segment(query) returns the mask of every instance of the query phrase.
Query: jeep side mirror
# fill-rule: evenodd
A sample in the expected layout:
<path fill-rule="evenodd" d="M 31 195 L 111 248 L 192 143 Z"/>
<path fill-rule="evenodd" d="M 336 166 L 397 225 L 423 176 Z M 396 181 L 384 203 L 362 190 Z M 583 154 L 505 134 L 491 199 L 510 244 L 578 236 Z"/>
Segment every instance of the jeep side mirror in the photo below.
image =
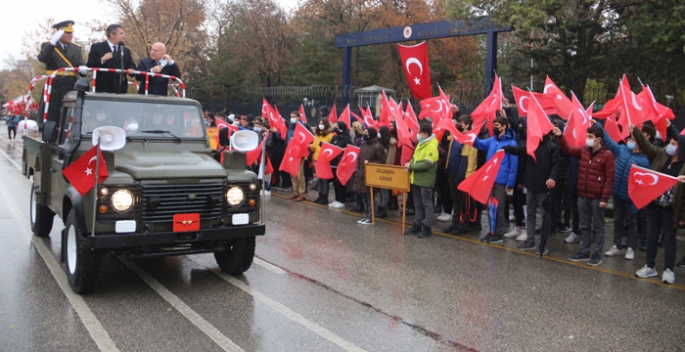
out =
<path fill-rule="evenodd" d="M 229 145 L 229 139 L 228 135 L 229 133 L 229 129 L 226 127 L 219 129 L 219 144 L 224 147 Z"/>
<path fill-rule="evenodd" d="M 57 139 L 58 132 L 57 129 L 57 123 L 54 121 L 45 121 L 43 125 L 42 138 L 43 141 L 47 143 L 54 143 Z"/>

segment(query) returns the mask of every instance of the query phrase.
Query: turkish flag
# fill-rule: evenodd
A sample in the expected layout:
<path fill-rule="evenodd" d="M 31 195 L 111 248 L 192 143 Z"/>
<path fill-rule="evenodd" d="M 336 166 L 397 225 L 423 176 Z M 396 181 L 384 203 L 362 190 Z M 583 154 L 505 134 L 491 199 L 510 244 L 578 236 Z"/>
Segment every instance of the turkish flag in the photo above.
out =
<path fill-rule="evenodd" d="M 512 91 L 515 98 L 517 110 L 518 110 L 519 116 L 527 116 L 528 112 L 528 107 L 530 103 L 529 92 L 526 91 L 512 85 Z M 538 101 L 542 107 L 546 114 L 551 115 L 552 114 L 556 114 L 556 107 L 553 99 L 544 94 L 540 93 L 532 92 L 532 94 Z"/>
<path fill-rule="evenodd" d="M 528 153 L 535 161 L 536 159 L 535 152 L 542 138 L 551 131 L 553 127 L 548 117 L 535 97 L 530 93 L 530 101 L 527 120 L 526 147 Z"/>
<path fill-rule="evenodd" d="M 487 203 L 487 199 L 491 192 L 493 186 L 502 161 L 505 155 L 503 150 L 498 150 L 493 156 L 493 157 L 480 168 L 459 184 L 458 189 L 467 193 L 473 197 L 477 201 L 483 204 Z"/>
<path fill-rule="evenodd" d="M 453 113 L 450 100 L 450 96 L 445 94 L 443 91 L 440 86 L 438 86 L 439 90 L 439 95 L 442 101 L 442 105 L 446 107 L 446 108 L 443 112 L 442 116 L 438 118 L 440 119 L 449 119 L 451 120 L 453 116 Z M 435 121 L 433 122 L 437 122 L 439 121 Z"/>
<path fill-rule="evenodd" d="M 65 178 L 71 183 L 81 196 L 85 196 L 95 185 L 95 175 L 97 146 L 93 146 L 93 147 L 65 168 L 64 168 L 62 172 Z M 102 183 L 107 179 L 108 175 L 107 167 L 104 158 L 100 152 L 98 176 L 98 183 Z"/>
<path fill-rule="evenodd" d="M 543 93 L 553 100 L 556 108 L 556 114 L 560 116 L 563 120 L 568 120 L 569 116 L 573 109 L 573 105 L 571 101 L 558 87 L 547 75 Z"/>
<path fill-rule="evenodd" d="M 444 131 L 450 132 L 450 134 L 454 139 L 455 140 L 460 141 L 458 140 L 463 140 L 464 136 L 461 132 L 459 132 L 455 125 L 454 121 L 450 119 L 442 119 L 438 124 L 442 129 Z"/>
<path fill-rule="evenodd" d="M 652 201 L 662 195 L 678 182 L 677 178 L 661 173 L 655 171 L 632 165 L 628 181 L 628 193 L 636 208 L 640 209 L 647 205 Z"/>
<path fill-rule="evenodd" d="M 398 49 L 405 75 L 410 89 L 415 99 L 423 99 L 431 97 L 431 80 L 426 41 L 413 46 L 405 46 L 398 43 Z"/>
<path fill-rule="evenodd" d="M 419 125 L 417 117 L 410 102 L 408 102 L 405 110 L 404 119 L 405 123 L 411 132 L 412 133 L 411 140 L 413 141 L 417 141 L 417 139 L 419 129 Z"/>
<path fill-rule="evenodd" d="M 295 143 L 300 145 L 301 147 L 302 156 L 304 157 L 308 156 L 309 152 L 309 145 L 314 142 L 315 138 L 310 130 L 299 123 L 297 123 L 291 139 L 290 140 L 289 144 Z"/>
<path fill-rule="evenodd" d="M 401 147 L 400 165 L 404 165 L 412 159 L 415 148 L 416 147 L 412 144 L 411 146 L 406 144 Z"/>
<path fill-rule="evenodd" d="M 569 144 L 575 147 L 581 147 L 586 146 L 587 128 L 592 126 L 591 118 L 588 112 L 582 105 L 573 92 L 572 93 L 572 97 L 573 109 L 564 133 L 564 138 L 566 138 Z"/>
<path fill-rule="evenodd" d="M 263 97 L 262 115 L 268 118 L 270 126 L 276 128 L 283 138 L 287 135 L 287 128 L 285 122 L 281 116 L 279 111 L 271 106 Z"/>
<path fill-rule="evenodd" d="M 375 128 L 377 124 L 370 110 L 370 106 L 369 108 L 368 105 L 366 110 L 360 107 L 360 111 L 362 115 L 363 119 L 363 121 L 366 125 L 367 127 L 371 128 Z M 347 128 L 350 128 L 349 124 Z"/>
<path fill-rule="evenodd" d="M 279 170 L 284 171 L 294 176 L 298 175 L 299 167 L 300 163 L 303 158 L 303 147 L 298 143 L 289 143 L 287 147 L 279 169 Z M 304 152 L 308 153 L 306 146 Z"/>
<path fill-rule="evenodd" d="M 301 104 L 299 110 L 300 117 L 300 121 L 301 121 L 306 124 L 308 123 L 305 112 L 303 105 L 304 104 Z"/>
<path fill-rule="evenodd" d="M 592 114 L 594 118 L 604 119 L 610 116 L 614 116 L 621 106 L 622 104 L 622 97 L 619 90 L 613 98 L 605 103 L 603 108 L 599 111 Z"/>
<path fill-rule="evenodd" d="M 406 123 L 405 119 L 403 117 L 399 117 L 395 120 L 398 139 L 398 144 L 408 145 L 412 145 L 411 138 L 412 140 L 412 133 Z"/>
<path fill-rule="evenodd" d="M 228 135 L 229 139 L 233 132 L 239 131 L 238 127 L 228 123 L 220 118 L 215 118 L 215 122 L 217 127 L 217 131 L 221 130 L 223 128 L 228 128 L 229 132 Z M 219 140 L 219 133 L 214 133 L 213 129 L 212 131 L 214 134 L 217 144 L 218 145 L 220 145 Z"/>
<path fill-rule="evenodd" d="M 657 130 L 663 136 L 667 136 L 667 125 L 666 118 L 671 120 L 675 118 L 673 110 L 657 102 L 649 86 L 642 85 L 643 90 L 638 96 L 644 102 L 643 106 L 645 110 L 645 120 L 652 120 L 654 123 Z"/>
<path fill-rule="evenodd" d="M 385 91 L 382 91 L 381 111 L 380 112 L 379 125 L 382 126 L 390 127 L 391 126 L 390 122 L 392 119 L 392 115 L 391 106 L 385 93 Z"/>
<path fill-rule="evenodd" d="M 481 121 L 485 121 L 489 132 L 492 136 L 493 124 L 497 111 L 502 110 L 502 103 L 503 95 L 501 85 L 501 81 L 497 75 L 495 75 L 495 80 L 493 83 L 493 88 L 488 96 L 484 100 L 471 114 L 472 119 L 475 125 L 476 124 Z"/>
<path fill-rule="evenodd" d="M 481 122 L 477 123 L 471 130 L 463 135 L 463 139 L 458 139 L 459 143 L 473 145 L 474 142 L 480 133 L 485 122 L 481 121 Z"/>
<path fill-rule="evenodd" d="M 618 123 L 616 121 L 616 116 L 608 116 L 605 120 L 605 125 L 604 127 L 607 133 L 611 139 L 617 142 L 622 140 L 625 138 L 621 136 L 621 132 L 618 127 Z"/>
<path fill-rule="evenodd" d="M 646 104 L 630 89 L 630 85 L 625 73 L 619 86 L 619 91 L 623 98 L 622 104 L 623 110 L 623 117 L 622 121 L 619 121 L 624 131 L 627 131 L 630 125 L 640 126 L 645 119 L 643 106 Z M 623 134 L 627 136 L 627 132 Z"/>
<path fill-rule="evenodd" d="M 323 142 L 320 150 L 318 158 L 315 164 L 316 177 L 325 180 L 329 180 L 334 177 L 330 163 L 332 159 L 333 159 L 343 152 L 343 149 L 333 145 L 329 143 Z"/>
<path fill-rule="evenodd" d="M 338 119 L 338 121 L 340 121 L 345 122 L 349 127 L 351 124 L 351 114 L 349 104 L 347 104 L 347 105 L 343 111 Z"/>
<path fill-rule="evenodd" d="M 328 120 L 330 124 L 333 124 L 337 122 L 337 110 L 335 104 L 334 104 L 328 117 Z"/>
<path fill-rule="evenodd" d="M 268 137 L 268 132 L 262 141 L 257 148 L 251 151 L 246 152 L 246 164 L 248 167 L 252 166 L 255 162 L 260 161 L 261 163 L 261 154 L 264 142 Z M 266 169 L 265 167 L 265 175 L 273 173 L 273 168 L 271 164 L 270 160 L 267 153 L 265 156 Z"/>
<path fill-rule="evenodd" d="M 347 145 L 344 151 L 344 153 L 338 165 L 336 173 L 338 179 L 343 186 L 345 186 L 353 175 L 355 171 L 358 157 L 359 157 L 360 148 L 352 145 Z"/>

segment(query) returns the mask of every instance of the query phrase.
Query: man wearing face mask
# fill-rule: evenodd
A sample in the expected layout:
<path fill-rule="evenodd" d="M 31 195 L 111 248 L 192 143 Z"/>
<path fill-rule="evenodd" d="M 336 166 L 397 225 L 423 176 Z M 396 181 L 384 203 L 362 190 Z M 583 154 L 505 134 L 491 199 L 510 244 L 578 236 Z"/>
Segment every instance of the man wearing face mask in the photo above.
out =
<path fill-rule="evenodd" d="M 293 189 L 293 195 L 289 198 L 298 202 L 306 200 L 306 183 L 305 168 L 306 158 L 301 158 L 300 165 L 296 176 L 291 176 L 292 187 Z M 287 135 L 285 143 L 286 145 L 290 142 L 293 137 L 296 125 L 301 123 L 305 128 L 309 129 L 310 128 L 299 120 L 299 112 L 291 112 L 290 116 L 290 125 L 288 126 Z"/>
<path fill-rule="evenodd" d="M 676 234 L 679 226 L 685 225 L 685 188 L 679 183 L 658 197 L 643 209 L 647 209 L 647 240 L 646 265 L 635 273 L 638 278 L 645 278 L 659 276 L 655 266 L 655 261 L 658 249 L 658 237 L 662 233 L 664 248 L 664 270 L 662 274 L 662 283 L 674 284 L 675 278 L 673 270 L 675 265 L 677 244 L 676 243 Z M 685 143 L 685 137 L 676 133 L 670 135 L 666 149 L 653 146 L 639 129 L 631 125 L 630 131 L 635 139 L 637 145 L 651 161 L 651 169 L 674 177 L 685 174 L 685 150 L 680 150 L 679 145 Z"/>
<path fill-rule="evenodd" d="M 496 225 L 495 229 L 491 229 L 486 236 L 480 240 L 495 244 L 503 242 L 503 235 L 505 224 L 505 219 L 504 215 L 506 194 L 514 188 L 516 184 L 516 180 L 518 164 L 518 157 L 507 152 L 502 160 L 490 196 L 496 198 L 499 204 L 496 215 Z M 503 116 L 498 116 L 493 123 L 493 136 L 487 139 L 475 139 L 473 145 L 477 149 L 487 151 L 487 160 L 491 160 L 496 152 L 506 146 L 517 146 L 516 137 L 515 133 L 512 129 L 508 128 L 508 121 Z"/>
<path fill-rule="evenodd" d="M 446 163 L 446 168 L 448 171 L 448 181 L 450 192 L 453 202 L 453 210 L 454 214 L 451 221 L 451 225 L 443 229 L 443 232 L 455 235 L 463 235 L 467 233 L 468 219 L 471 217 L 470 210 L 475 208 L 475 203 L 463 192 L 457 189 L 460 183 L 474 172 L 477 168 L 477 149 L 468 144 L 462 144 L 450 136 L 450 141 Z M 462 133 L 468 133 L 472 127 L 472 119 L 470 115 L 461 115 L 457 120 L 457 128 Z"/>
<path fill-rule="evenodd" d="M 615 176 L 615 159 L 612 153 L 606 148 L 601 145 L 604 138 L 604 132 L 602 128 L 597 126 L 593 126 L 587 129 L 586 147 L 571 147 L 563 137 L 561 130 L 557 127 L 553 128 L 553 133 L 559 140 L 562 150 L 571 156 L 579 158 L 578 184 L 578 208 L 580 221 L 581 243 L 579 252 L 568 259 L 572 261 L 587 261 L 590 266 L 599 266 L 602 262 L 602 252 L 604 243 L 605 227 L 605 211 L 612 189 Z M 592 253 L 590 253 L 592 242 L 593 244 Z"/>
<path fill-rule="evenodd" d="M 605 138 L 602 139 L 602 144 L 612 152 L 615 158 L 615 178 L 612 189 L 614 221 L 614 234 L 613 245 L 609 251 L 604 254 L 609 257 L 621 254 L 622 238 L 626 235 L 628 246 L 624 258 L 628 260 L 634 260 L 634 251 L 637 245 L 637 215 L 638 211 L 629 196 L 628 191 L 628 181 L 632 165 L 645 168 L 649 168 L 650 164 L 649 160 L 637 145 L 634 138 L 628 137 L 625 145 L 620 145 L 611 139 L 605 130 Z M 595 126 L 603 129 L 601 125 L 593 120 Z"/>

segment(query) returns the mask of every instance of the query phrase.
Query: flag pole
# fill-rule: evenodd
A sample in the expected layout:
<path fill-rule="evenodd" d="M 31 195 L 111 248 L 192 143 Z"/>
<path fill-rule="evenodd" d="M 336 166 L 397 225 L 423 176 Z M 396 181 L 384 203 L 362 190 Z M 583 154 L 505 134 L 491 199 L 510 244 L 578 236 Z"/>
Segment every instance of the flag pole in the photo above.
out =
<path fill-rule="evenodd" d="M 101 150 L 100 143 L 101 129 L 98 129 L 97 136 L 93 136 L 94 138 L 96 137 L 96 160 L 95 175 L 94 180 L 95 180 L 93 189 L 92 210 L 92 218 L 91 233 L 91 237 L 94 237 L 94 232 L 96 219 L 97 203 L 97 199 L 98 187 L 97 187 L 99 179 L 99 172 L 100 154 Z"/>
<path fill-rule="evenodd" d="M 260 189 L 261 187 L 260 196 L 260 223 L 264 225 L 265 197 L 264 181 L 265 163 L 265 151 L 266 145 L 265 140 L 262 144 L 261 159 L 258 174 L 258 179 L 260 183 Z M 268 134 L 267 137 L 268 139 Z"/>

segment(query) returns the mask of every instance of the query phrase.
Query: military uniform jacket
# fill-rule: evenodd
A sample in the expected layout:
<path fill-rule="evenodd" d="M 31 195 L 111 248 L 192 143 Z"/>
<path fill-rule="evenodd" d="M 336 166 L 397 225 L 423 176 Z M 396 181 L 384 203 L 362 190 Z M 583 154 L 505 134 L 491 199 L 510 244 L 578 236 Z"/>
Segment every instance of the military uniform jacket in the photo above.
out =
<path fill-rule="evenodd" d="M 68 43 L 66 50 L 61 49 L 61 43 L 57 42 L 57 46 L 53 46 L 48 42 L 44 42 L 41 47 L 41 50 L 37 58 L 46 65 L 46 69 L 48 72 L 65 67 L 72 67 L 77 68 L 82 65 L 86 65 L 83 58 L 80 45 L 72 43 Z M 70 65 L 59 55 L 60 54 L 72 64 Z"/>

